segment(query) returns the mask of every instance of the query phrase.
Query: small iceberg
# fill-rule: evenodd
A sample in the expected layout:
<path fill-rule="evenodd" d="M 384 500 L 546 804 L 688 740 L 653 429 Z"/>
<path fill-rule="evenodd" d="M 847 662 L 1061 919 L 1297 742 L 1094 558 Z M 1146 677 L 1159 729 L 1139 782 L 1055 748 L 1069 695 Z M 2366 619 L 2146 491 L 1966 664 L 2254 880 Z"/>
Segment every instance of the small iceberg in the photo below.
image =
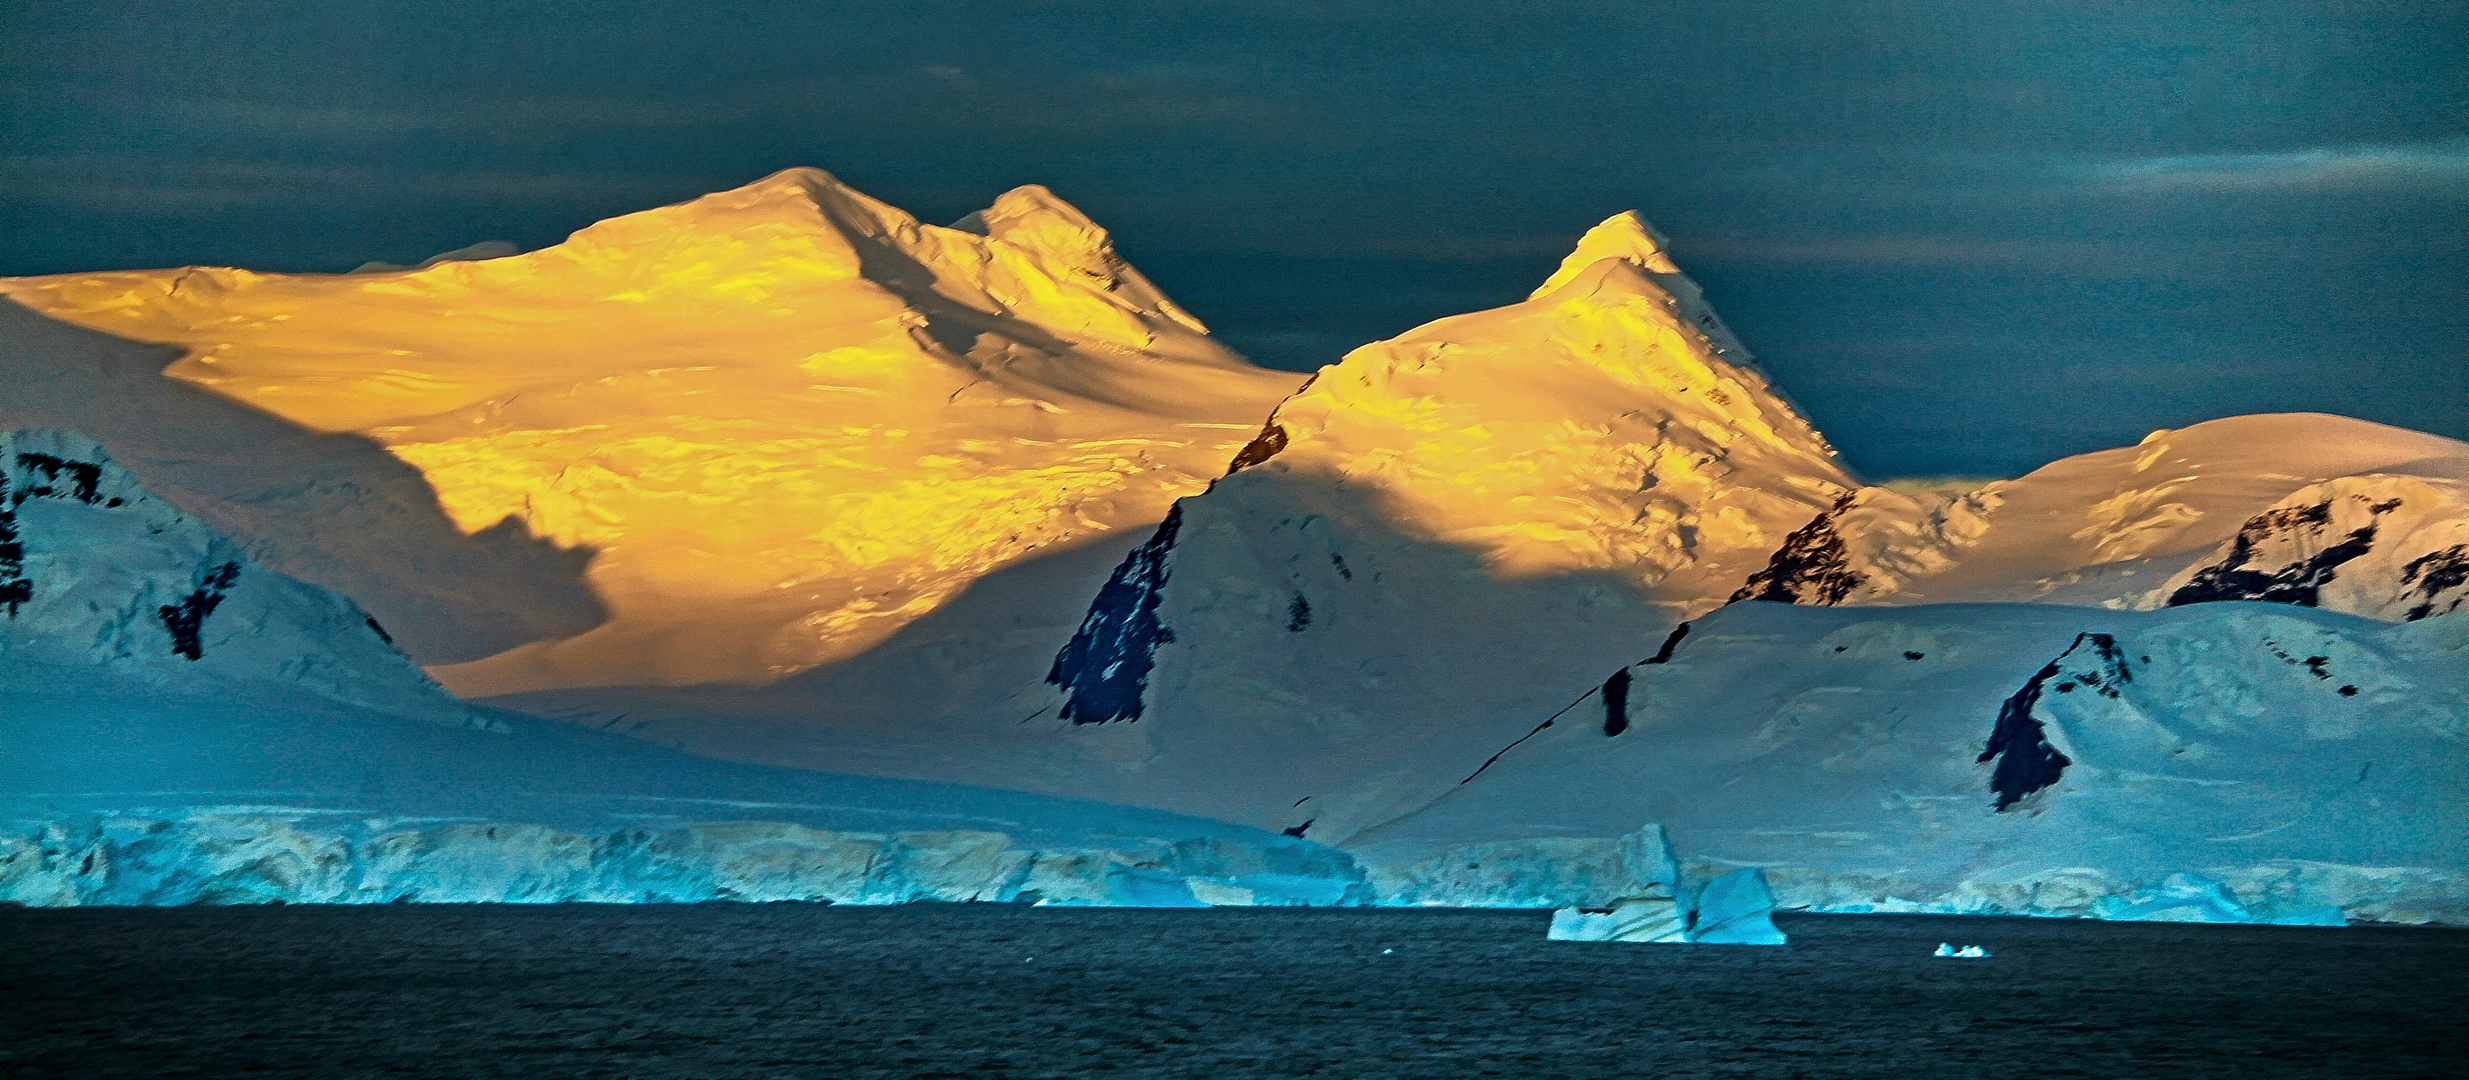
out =
<path fill-rule="evenodd" d="M 1950 943 L 1942 942 L 1933 955 L 1937 957 L 1952 958 L 1988 958 L 1992 955 L 1983 947 L 1976 945 L 1968 945 L 1958 949 Z"/>

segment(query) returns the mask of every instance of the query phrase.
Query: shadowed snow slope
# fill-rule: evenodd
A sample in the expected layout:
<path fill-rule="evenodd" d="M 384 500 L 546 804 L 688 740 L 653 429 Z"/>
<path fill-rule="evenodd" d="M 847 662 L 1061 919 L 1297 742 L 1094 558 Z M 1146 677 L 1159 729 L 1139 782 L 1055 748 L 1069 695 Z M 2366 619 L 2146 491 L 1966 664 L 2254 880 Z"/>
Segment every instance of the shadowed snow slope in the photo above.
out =
<path fill-rule="evenodd" d="M 726 764 L 537 718 L 475 710 L 456 701 L 388 643 L 378 624 L 345 599 L 259 568 L 211 529 L 151 496 L 89 441 L 59 431 L 0 433 L 0 883 L 0 901 L 47 905 L 102 903 L 810 899 L 868 903 L 931 899 L 1162 905 L 1365 902 L 1372 894 L 1347 856 L 1312 843 L 1172 814 L 1014 793 Z"/>
<path fill-rule="evenodd" d="M 589 576 L 610 617 L 589 632 L 438 670 L 447 684 L 469 694 L 563 685 L 767 680 L 857 651 L 938 604 L 974 577 L 1023 554 L 1111 528 L 1153 525 L 1170 501 L 1215 476 L 1296 379 L 1245 365 L 1114 254 L 1106 233 L 1043 188 L 1021 187 L 949 229 L 929 225 L 804 168 L 696 200 L 601 222 L 544 251 L 395 272 L 299 276 L 208 268 L 5 280 L 0 292 L 60 320 L 185 350 L 167 373 L 317 432 L 364 434 L 419 470 L 464 532 L 506 528 L 596 554 Z"/>
<path fill-rule="evenodd" d="M 1473 842 L 1535 844 L 1623 834 L 1642 819 L 1664 823 L 1680 852 L 1716 863 L 1765 866 L 1783 903 L 1841 910 L 1911 909 L 2103 915 L 2183 871 L 2225 882 L 2263 918 L 2337 905 L 2356 918 L 2469 922 L 2469 629 L 2462 615 L 2396 625 L 2266 603 L 2207 604 L 2151 613 L 2015 604 L 1836 610 L 1747 602 L 1696 621 L 1663 661 L 1625 669 L 1625 709 L 1594 693 L 1428 808 L 1352 838 L 1346 845 L 1373 867 L 1415 863 Z"/>
<path fill-rule="evenodd" d="M 1887 604 L 2009 600 L 2147 607 L 2206 599 L 2270 599 L 2395 620 L 2450 610 L 2458 602 L 2469 555 L 2461 553 L 2469 517 L 2459 486 L 2469 479 L 2469 443 L 2316 413 L 2236 417 L 2153 433 L 2136 446 L 2065 458 L 2015 480 L 1995 482 L 1973 492 L 1909 495 L 1869 486 L 1807 525 L 1739 592 L 1742 597 L 1802 603 Z M 2218 568 L 2200 589 L 2185 589 L 2202 566 Z"/>
<path fill-rule="evenodd" d="M 160 373 L 182 354 L 177 348 L 139 343 L 47 318 L 0 298 L 0 427 L 75 430 L 100 442 L 155 495 L 231 537 L 258 564 L 351 597 L 378 615 L 408 654 L 427 662 L 473 659 L 542 638 L 578 633 L 600 622 L 604 612 L 581 579 L 589 549 L 564 549 L 532 535 L 517 521 L 468 534 L 446 516 L 422 474 L 371 440 L 355 435 L 322 435 Z"/>
<path fill-rule="evenodd" d="M 0 669 L 0 725 L 0 900 L 42 906 L 93 904 L 819 900 L 848 903 L 965 900 L 1147 906 L 1362 903 L 1371 897 L 1360 870 L 1342 853 L 1268 833 L 1147 810 L 972 788 L 718 763 L 518 714 L 496 714 L 488 731 L 406 722 L 271 685 L 252 688 L 243 702 L 195 683 L 146 688 L 109 680 L 62 684 L 41 667 L 13 663 Z"/>
<path fill-rule="evenodd" d="M 41 664 L 59 689 L 73 695 L 119 679 L 140 686 L 218 687 L 236 696 L 264 686 L 291 688 L 342 705 L 448 723 L 464 723 L 472 715 L 396 649 L 381 626 L 346 598 L 261 568 L 215 530 L 153 497 L 91 441 L 68 432 L 0 431 L 0 671 L 13 673 Z M 12 714 L 26 705 L 2 697 Z M 12 740 L 10 755 L 27 752 Z"/>

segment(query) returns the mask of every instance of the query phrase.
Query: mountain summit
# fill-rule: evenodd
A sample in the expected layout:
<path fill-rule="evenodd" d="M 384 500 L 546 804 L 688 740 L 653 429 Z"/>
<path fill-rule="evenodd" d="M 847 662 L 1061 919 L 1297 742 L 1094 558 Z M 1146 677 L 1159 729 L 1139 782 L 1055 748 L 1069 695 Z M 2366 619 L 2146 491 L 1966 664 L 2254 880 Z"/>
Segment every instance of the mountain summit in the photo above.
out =
<path fill-rule="evenodd" d="M 1114 528 L 1153 525 L 1175 497 L 1200 490 L 1298 379 L 1247 365 L 1115 254 L 1106 232 L 1045 188 L 1017 188 L 951 228 L 927 225 L 814 169 L 793 169 L 729 191 L 597 223 L 542 251 L 399 272 L 290 276 L 211 268 L 5 280 L 0 292 L 59 320 L 183 350 L 167 374 L 317 432 L 365 435 L 417 469 L 464 533 L 511 530 L 589 557 L 588 582 L 609 612 L 597 627 L 478 659 L 453 645 L 461 628 L 379 609 L 412 640 L 447 642 L 429 656 L 443 682 L 467 695 L 561 686 L 764 681 L 856 653 L 995 567 Z M 337 536 L 326 554 L 344 561 L 368 545 Z"/>

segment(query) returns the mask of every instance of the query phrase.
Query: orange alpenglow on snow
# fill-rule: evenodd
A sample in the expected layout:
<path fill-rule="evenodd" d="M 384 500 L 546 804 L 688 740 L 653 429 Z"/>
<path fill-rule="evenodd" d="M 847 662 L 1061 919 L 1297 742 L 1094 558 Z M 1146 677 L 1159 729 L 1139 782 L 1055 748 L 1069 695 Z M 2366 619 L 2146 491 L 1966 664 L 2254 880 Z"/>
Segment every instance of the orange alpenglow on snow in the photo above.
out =
<path fill-rule="evenodd" d="M 536 536 L 597 551 L 588 574 L 610 617 L 590 631 L 435 670 L 465 696 L 560 686 L 767 680 L 859 652 L 1000 564 L 1105 530 L 1155 523 L 1173 498 L 1201 490 L 1301 378 L 1248 365 L 1113 253 L 1107 233 L 1042 187 L 1019 187 L 951 227 L 928 226 L 813 169 L 792 169 L 734 190 L 601 222 L 533 253 L 352 275 L 280 275 L 219 268 L 67 275 L 0 282 L 12 299 L 58 319 L 187 351 L 166 373 L 318 432 L 364 434 L 422 472 L 457 525 L 471 533 L 512 518 Z"/>

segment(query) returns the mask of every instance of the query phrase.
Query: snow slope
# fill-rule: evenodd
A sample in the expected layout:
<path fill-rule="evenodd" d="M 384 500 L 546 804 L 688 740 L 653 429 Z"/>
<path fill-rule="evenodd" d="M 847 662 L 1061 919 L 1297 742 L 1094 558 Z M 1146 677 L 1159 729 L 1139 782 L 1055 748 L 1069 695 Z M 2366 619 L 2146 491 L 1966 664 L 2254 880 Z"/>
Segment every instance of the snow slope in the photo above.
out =
<path fill-rule="evenodd" d="M 1503 850 L 1618 836 L 1642 819 L 1663 822 L 1680 852 L 1715 865 L 1763 865 L 1783 904 L 1837 910 L 1922 910 L 2127 917 L 2190 877 L 2222 883 L 2254 917 L 2288 917 L 2335 905 L 2357 919 L 2469 921 L 2469 635 L 2469 622 L 2456 615 L 2397 625 L 2269 603 L 2207 603 L 2148 613 L 2018 604 L 1833 609 L 1744 602 L 1695 621 L 1658 657 L 1620 670 L 1432 804 L 1346 841 L 1380 878 L 1481 842 Z"/>
<path fill-rule="evenodd" d="M 1591 233 L 1561 273 L 1528 303 L 1440 322 L 1352 354 L 1286 402 L 1225 476 L 1109 569 L 1102 543 L 1007 567 L 865 658 L 751 691 L 600 691 L 507 698 L 508 702 L 725 757 L 970 782 L 1156 806 L 1289 831 L 1358 851 L 1392 903 L 1552 902 L 1619 895 L 1624 839 L 1645 822 L 1673 823 L 1681 851 L 1725 865 L 1771 864 L 1788 903 L 2084 913 L 2169 910 L 2169 874 L 2230 874 L 2249 893 L 2288 859 L 2342 868 L 2303 905 L 2248 897 L 2259 917 L 2292 917 L 2346 903 L 2368 917 L 2459 919 L 2459 864 L 2419 826 L 2388 851 L 2359 848 L 2381 820 L 2352 801 L 2333 824 L 2276 828 L 2340 788 L 2329 772 L 2273 796 L 2283 757 L 2315 751 L 2314 735 L 2262 732 L 2197 780 L 2244 791 L 2245 808 L 2146 806 L 2145 849 L 2130 859 L 2080 821 L 2012 840 L 1980 763 L 2003 703 L 2081 634 L 2170 627 L 2161 725 L 2210 725 L 2218 712 L 2324 709 L 2419 717 L 2427 745 L 2371 730 L 2387 766 L 2416 752 L 2420 769 L 2372 796 L 2390 798 L 2426 777 L 2424 812 L 2458 825 L 2463 793 L 2448 781 L 2469 685 L 2453 655 L 2394 644 L 2375 623 L 2233 603 L 2157 615 L 2060 605 L 2105 599 L 2119 608 L 2209 559 L 2253 516 L 2328 474 L 2418 485 L 2393 572 L 2448 535 L 2441 492 L 2459 443 L 2331 417 L 2251 417 L 2156 434 L 2139 448 L 2074 458 L 1979 493 L 1917 497 L 1855 486 L 1791 409 L 1700 319 L 1641 224 L 1624 216 Z M 1605 740 L 1610 756 L 1533 767 L 1528 788 L 1491 775 L 1561 739 L 1606 692 L 1652 697 L 1675 649 L 1723 657 L 1699 704 L 1731 743 L 1704 754 L 1667 726 Z M 1932 724 L 1931 749 L 1881 753 L 1868 786 L 1824 796 L 1825 768 L 1736 750 L 1790 724 L 1861 731 L 1890 697 Z M 2028 604 L 1841 609 L 1732 603 L 1781 550 L 1803 564 L 1767 579 L 1788 593 L 1838 571 L 1839 601 L 1912 605 L 1940 586 Z M 1700 812 L 1683 796 L 1701 773 L 1778 803 L 1802 842 L 1752 846 L 1697 834 L 1732 815 L 1767 824 L 1737 801 Z M 2256 641 L 2304 630 L 2328 641 L 2293 657 L 2380 656 L 2383 683 L 2321 683 Z M 1838 830 L 1893 792 L 1974 803 L 1986 819 L 1943 834 L 1922 817 Z M 1899 646 L 1855 645 L 1880 668 L 1855 678 L 1809 646 L 1850 619 Z M 1045 605 L 1075 579 L 1093 599 L 1075 625 Z M 2186 830 L 2268 838 L 2242 847 L 2174 842 Z M 1747 619 L 1768 630 L 1710 647 L 1703 634 Z M 2364 882 L 2394 866 L 2400 892 L 2376 900 Z M 2014 884 L 2064 878 L 2072 900 Z M 1889 565 L 1919 586 L 1878 592 Z M 1923 847 L 1861 844 L 1909 831 Z M 1703 615 L 1695 645 L 1672 628 Z"/>
<path fill-rule="evenodd" d="M 1367 902 L 1372 896 L 1351 859 L 1316 844 L 1174 814 L 1005 792 L 727 764 L 690 757 L 615 735 L 460 704 L 393 647 L 378 624 L 345 598 L 258 567 L 218 532 L 152 496 L 88 439 L 51 430 L 0 433 L 0 901 L 48 905 L 102 903 L 808 899 L 874 903 L 926 899 L 1161 905 Z"/>
<path fill-rule="evenodd" d="M 48 665 L 69 688 L 117 679 L 144 686 L 288 687 L 352 707 L 434 721 L 463 724 L 473 716 L 397 650 L 381 625 L 348 599 L 259 567 L 220 533 L 154 497 L 90 440 L 65 431 L 0 431 L 0 666 Z"/>
<path fill-rule="evenodd" d="M 950 228 L 929 226 L 807 168 L 685 203 L 604 221 L 538 253 L 350 275 L 270 275 L 218 267 L 0 280 L 0 292 L 59 320 L 181 350 L 167 374 L 315 433 L 359 435 L 413 466 L 462 535 L 494 533 L 589 559 L 588 589 L 608 610 L 599 625 L 545 627 L 552 635 L 483 658 L 420 605 L 403 605 L 425 659 L 452 661 L 438 676 L 467 695 L 547 686 L 767 680 L 854 653 L 936 606 L 987 569 L 1083 536 L 1156 522 L 1169 502 L 1212 478 L 1298 379 L 1247 366 L 1113 253 L 1107 233 L 1041 187 L 1018 188 Z M 347 576 L 383 576 L 375 538 L 349 534 L 315 546 Z M 64 394 L 58 413 L 113 409 Z M 184 440 L 217 443 L 212 425 L 188 424 Z"/>
<path fill-rule="evenodd" d="M 1682 617 L 1719 604 L 1783 537 L 1852 486 L 1821 438 L 1766 384 L 1635 215 L 1620 214 L 1590 232 L 1560 271 L 1526 303 L 1441 321 L 1354 352 L 1284 402 L 1228 475 L 1188 499 L 1127 559 L 1110 568 L 1097 544 L 1006 568 L 872 656 L 755 691 L 598 691 L 521 695 L 503 703 L 585 721 L 618 716 L 647 739 L 744 760 L 980 782 L 1130 801 L 1164 799 L 1186 811 L 1336 837 L 1432 798 L 1465 755 L 1488 753 L 1571 685 L 1598 679 Z M 1449 765 L 1407 765 L 1386 785 L 1351 785 L 1363 771 L 1428 755 Z"/>
<path fill-rule="evenodd" d="M 1801 529 L 1738 593 L 1744 598 L 1820 604 L 1894 604 L 2014 600 L 2149 607 L 2170 603 L 2202 565 L 2341 586 L 2305 593 L 2265 586 L 2197 590 L 2180 599 L 2271 599 L 2396 620 L 2425 603 L 2430 614 L 2457 603 L 2464 556 L 2451 554 L 2469 520 L 2458 486 L 2469 477 L 2469 443 L 2334 416 L 2285 414 L 2236 417 L 2153 433 L 2136 446 L 2065 458 L 2015 480 L 1994 482 L 1974 491 L 1909 494 L 1867 486 Z M 2326 534 L 2312 517 L 2348 494 L 2371 492 L 2374 506 L 2398 500 L 2379 530 L 2310 570 L 2303 565 L 2368 525 L 2364 518 Z M 2249 554 L 2234 553 L 2240 534 L 2248 535 Z"/>

